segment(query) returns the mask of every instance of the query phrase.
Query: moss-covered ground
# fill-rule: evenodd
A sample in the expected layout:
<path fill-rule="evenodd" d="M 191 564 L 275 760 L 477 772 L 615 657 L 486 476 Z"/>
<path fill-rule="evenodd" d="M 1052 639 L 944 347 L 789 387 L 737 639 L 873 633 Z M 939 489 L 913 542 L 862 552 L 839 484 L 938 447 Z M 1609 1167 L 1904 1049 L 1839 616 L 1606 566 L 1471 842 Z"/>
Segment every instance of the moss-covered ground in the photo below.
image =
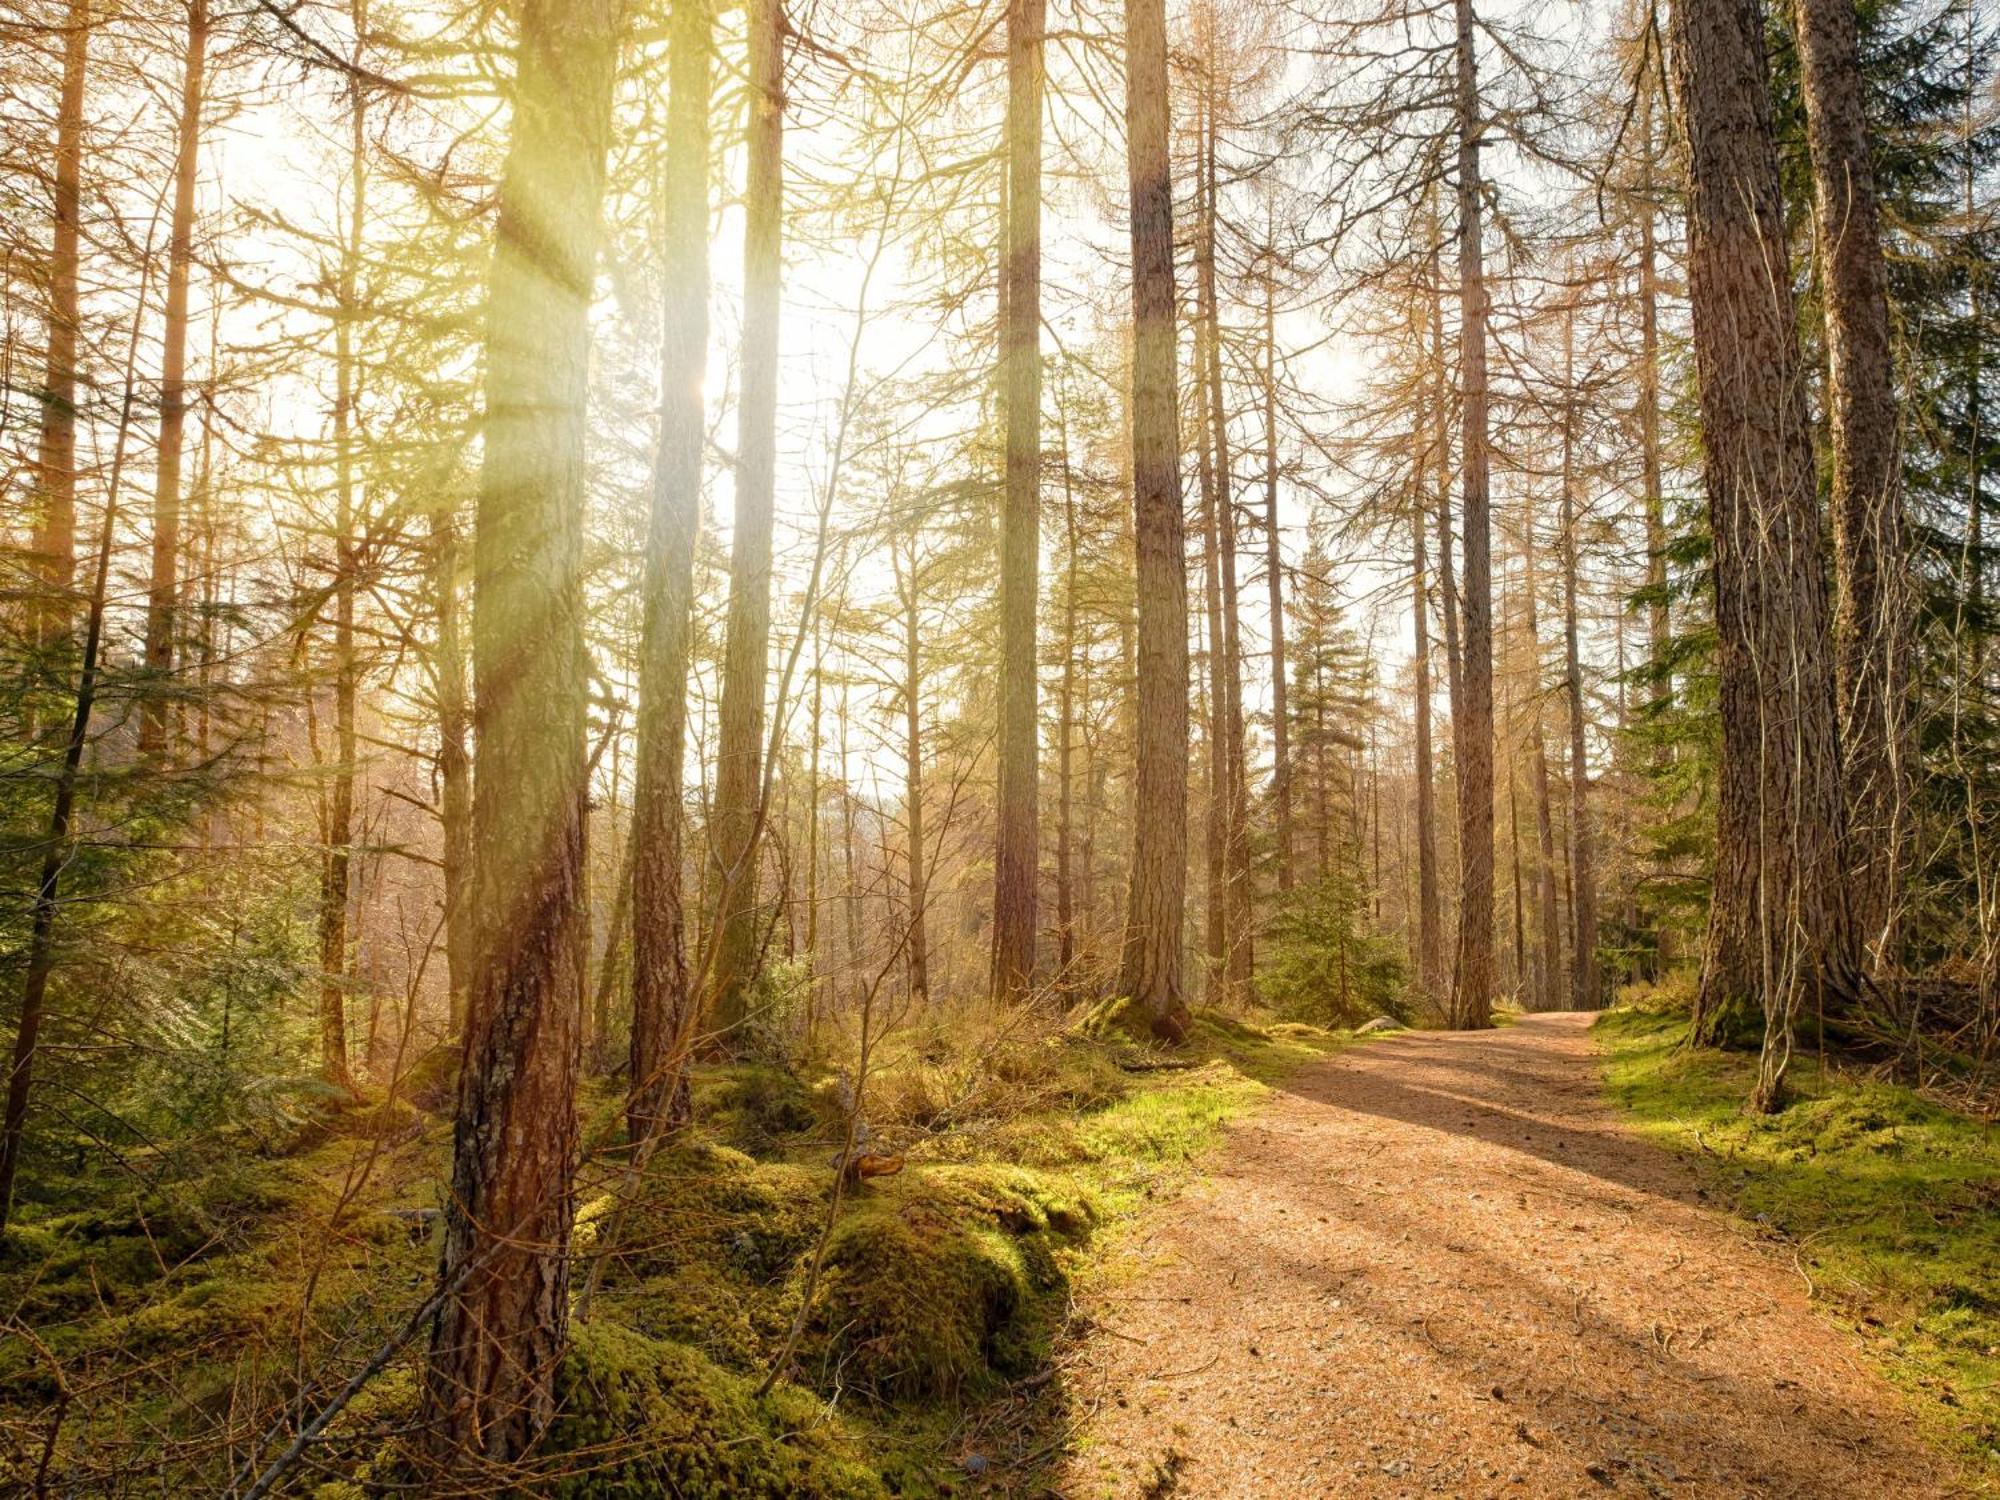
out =
<path fill-rule="evenodd" d="M 1641 1001 L 1605 1013 L 1595 1030 L 1607 1054 L 1607 1090 L 1642 1132 L 1699 1162 L 1710 1191 L 1750 1224 L 1787 1242 L 1825 1310 L 1855 1331 L 1888 1379 L 1907 1392 L 1930 1435 L 1960 1456 L 1980 1493 L 2000 1493 L 2000 1134 L 1993 1126 L 1937 1106 L 1905 1087 L 1819 1067 L 1809 1055 L 1794 1064 L 1795 1103 L 1775 1117 L 1756 1116 L 1742 1109 L 1754 1076 L 1754 1057 L 1685 1048 L 1686 1016 L 1678 1007 Z"/>
<path fill-rule="evenodd" d="M 696 1078 L 697 1126 L 633 1179 L 620 1163 L 617 1096 L 609 1086 L 585 1101 L 585 1142 L 601 1149 L 580 1182 L 577 1285 L 597 1284 L 561 1380 L 559 1419 L 520 1477 L 530 1491 L 571 1496 L 963 1495 L 1014 1489 L 1070 1422 L 1069 1397 L 1048 1357 L 1070 1316 L 1072 1286 L 1110 1230 L 1177 1183 L 1228 1122 L 1286 1074 L 1345 1043 L 1335 1033 L 1198 1015 L 1186 1045 L 1169 1051 L 976 1012 L 889 1039 L 864 1095 L 870 1152 L 901 1159 L 902 1170 L 846 1188 L 828 1228 L 843 1115 L 837 1061 L 712 1067 Z M 449 1088 L 417 1092 L 418 1104 L 349 1110 L 275 1148 L 237 1149 L 60 1186 L 29 1201 L 0 1254 L 0 1490 L 44 1472 L 76 1493 L 118 1493 L 139 1483 L 180 1493 L 219 1492 L 250 1450 L 323 1401 L 421 1304 L 435 1271 L 437 1212 L 449 1143 Z M 417 1404 L 422 1336 L 401 1351 L 313 1448 L 289 1490 L 337 1500 L 413 1482 L 399 1439 Z M 773 1390 L 756 1392 L 790 1341 Z"/>

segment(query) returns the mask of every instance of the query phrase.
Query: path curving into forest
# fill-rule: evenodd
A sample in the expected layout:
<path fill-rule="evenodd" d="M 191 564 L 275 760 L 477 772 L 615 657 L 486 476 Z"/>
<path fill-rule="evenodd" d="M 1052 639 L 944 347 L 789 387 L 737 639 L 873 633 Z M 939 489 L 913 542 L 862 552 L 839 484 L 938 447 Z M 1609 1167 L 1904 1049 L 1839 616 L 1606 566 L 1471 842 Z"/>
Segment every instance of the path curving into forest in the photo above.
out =
<path fill-rule="evenodd" d="M 1118 1275 L 1083 1308 L 1094 1331 L 1071 1354 L 1065 1373 L 1082 1422 L 1059 1489 L 1070 1497 L 1422 1496 L 1924 1497 L 1954 1493 L 1945 1465 L 1915 1436 L 1895 1394 L 1864 1366 L 1848 1338 L 1811 1309 L 1804 1277 L 1785 1248 L 1759 1242 L 1703 1203 L 1692 1168 L 1624 1130 L 1601 1097 L 1599 1064 L 1586 1015 L 1542 1015 L 1497 1032 L 1396 1034 L 1305 1070 L 1257 1115 L 1232 1129 L 1208 1176 L 1134 1234 L 1132 1275 Z"/>

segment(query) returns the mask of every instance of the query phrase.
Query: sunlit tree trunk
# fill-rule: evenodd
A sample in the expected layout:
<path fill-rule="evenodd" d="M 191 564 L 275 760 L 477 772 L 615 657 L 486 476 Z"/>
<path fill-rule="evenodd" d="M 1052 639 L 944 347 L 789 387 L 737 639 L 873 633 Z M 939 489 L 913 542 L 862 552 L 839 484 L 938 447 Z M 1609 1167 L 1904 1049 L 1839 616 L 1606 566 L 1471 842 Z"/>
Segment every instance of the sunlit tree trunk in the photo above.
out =
<path fill-rule="evenodd" d="M 1570 785 L 1570 859 L 1573 883 L 1570 1005 L 1576 1009 L 1597 1009 L 1602 1003 L 1602 985 L 1599 965 L 1595 838 L 1589 795 L 1589 770 L 1580 650 L 1578 605 L 1580 554 L 1576 510 L 1575 435 L 1574 308 L 1565 313 L 1565 385 L 1568 392 L 1563 412 L 1560 537 L 1559 546 L 1563 568 L 1565 680 L 1569 710 Z"/>
<path fill-rule="evenodd" d="M 734 518 L 711 843 L 718 923 L 712 986 L 715 1025 L 726 1034 L 746 1018 L 749 988 L 755 977 L 762 937 L 757 903 L 759 810 L 768 667 L 774 509 L 783 196 L 784 16 L 782 0 L 747 0 L 749 116 L 746 145 L 743 318 Z"/>
<path fill-rule="evenodd" d="M 1437 859 L 1430 660 L 1425 541 L 1426 524 L 1425 487 L 1429 480 L 1420 463 L 1411 514 L 1414 705 L 1415 809 L 1418 876 L 1416 965 L 1421 993 L 1432 1002 L 1443 998 L 1443 966 Z"/>
<path fill-rule="evenodd" d="M 1768 1110 L 1780 1104 L 1797 1010 L 1809 992 L 1844 985 L 1851 952 L 1840 870 L 1844 842 L 1828 610 L 1820 558 L 1815 476 L 1791 286 L 1782 272 L 1787 256 L 1760 7 L 1754 0 L 1685 0 L 1672 13 L 1674 66 L 1688 143 L 1688 267 L 1712 537 L 1721 748 L 1714 890 L 1696 1009 L 1696 1034 L 1708 1039 L 1745 1035 L 1761 1000 L 1764 1051 L 1753 1103 Z"/>
<path fill-rule="evenodd" d="M 1493 685 L 1490 544 L 1487 357 L 1487 297 L 1483 260 L 1483 200 L 1479 152 L 1483 128 L 1476 71 L 1475 18 L 1470 0 L 1456 0 L 1457 184 L 1460 327 L 1460 373 L 1463 558 L 1462 700 L 1454 699 L 1456 735 L 1461 878 L 1458 944 L 1451 1019 L 1458 1028 L 1478 1028 L 1489 1024 L 1493 973 Z"/>
<path fill-rule="evenodd" d="M 635 1143 L 647 1142 L 689 1113 L 682 1065 L 694 1021 L 687 960 L 683 876 L 685 823 L 682 788 L 693 621 L 695 548 L 700 525 L 702 458 L 706 434 L 703 383 L 709 332 L 708 186 L 714 14 L 709 0 L 682 0 L 672 9 L 667 110 L 667 152 L 662 209 L 661 415 L 652 478 L 643 601 L 633 821 L 631 839 L 633 946 L 628 1132 Z"/>
<path fill-rule="evenodd" d="M 903 610 L 903 678 L 900 685 L 904 714 L 904 800 L 907 864 L 908 932 L 905 945 L 911 999 L 921 1005 L 929 996 L 929 948 L 927 924 L 927 876 L 923 797 L 922 688 L 920 563 L 913 537 L 904 555 L 894 559 L 897 591 Z"/>
<path fill-rule="evenodd" d="M 1882 244 L 1853 0 L 1795 0 L 1795 27 L 1815 193 L 1817 244 L 1826 315 L 1835 579 L 1833 630 L 1849 852 L 1847 888 L 1855 936 L 1876 968 L 1893 962 L 1896 890 L 1907 818 L 1910 587 L 1900 477 L 1900 453 Z"/>
<path fill-rule="evenodd" d="M 1204 77 L 1208 103 L 1204 111 L 1200 178 L 1202 183 L 1197 263 L 1199 315 L 1206 330 L 1205 358 L 1198 389 L 1204 389 L 1214 468 L 1214 506 L 1220 574 L 1220 635 L 1209 644 L 1217 669 L 1224 797 L 1224 889 L 1226 902 L 1223 994 L 1234 1004 L 1247 1000 L 1254 963 L 1249 855 L 1247 770 L 1243 726 L 1240 619 L 1236 572 L 1237 541 L 1233 465 L 1229 442 L 1221 347 L 1222 335 L 1216 276 L 1216 245 L 1219 191 L 1217 181 L 1217 116 L 1220 104 L 1212 23 Z"/>
<path fill-rule="evenodd" d="M 150 576 L 144 647 L 146 667 L 153 680 L 144 700 L 139 736 L 141 752 L 153 759 L 167 753 L 170 680 L 174 664 L 180 553 L 182 468 L 187 398 L 186 370 L 189 290 L 193 260 L 193 236 L 209 24 L 207 0 L 189 0 L 177 134 L 176 159 L 162 342 L 162 364 Z"/>
<path fill-rule="evenodd" d="M 582 542 L 589 322 L 622 5 L 616 0 L 531 0 L 518 6 L 512 135 L 499 187 L 497 237 L 487 303 L 484 452 L 474 556 L 474 655 L 479 761 L 474 800 L 474 891 L 479 958 L 465 1034 L 440 1276 L 441 1306 L 433 1328 L 424 1405 L 435 1451 L 447 1466 L 510 1462 L 526 1451 L 554 1413 L 553 1378 L 567 1338 L 580 1005 L 574 960 L 587 796 L 587 667 Z"/>
<path fill-rule="evenodd" d="M 1524 504 L 1521 517 L 1521 547 L 1524 570 L 1522 629 L 1523 658 L 1522 663 L 1527 704 L 1527 743 L 1536 828 L 1537 860 L 1535 880 L 1536 942 L 1528 1007 L 1542 1012 L 1559 1008 L 1563 973 L 1552 802 L 1543 711 L 1542 659 L 1539 638 L 1539 583 L 1532 509 Z"/>
<path fill-rule="evenodd" d="M 85 94 L 92 23 L 91 0 L 70 0 L 65 19 L 62 77 L 53 168 L 53 224 L 47 274 L 47 345 L 34 476 L 34 559 L 45 593 L 36 610 L 37 636 L 47 646 L 69 635 L 74 612 L 75 544 L 77 353 L 80 324 L 80 227 Z"/>
<path fill-rule="evenodd" d="M 1064 572 L 1062 670 L 1059 694 L 1058 799 L 1056 870 L 1058 969 L 1062 986 L 1067 990 L 1075 984 L 1077 910 L 1074 865 L 1075 810 L 1075 745 L 1078 704 L 1079 605 L 1078 601 L 1079 541 L 1073 471 L 1066 422 L 1063 427 Z"/>
<path fill-rule="evenodd" d="M 332 415 L 335 506 L 333 549 L 335 759 L 327 799 L 327 828 L 322 859 L 319 922 L 321 984 L 320 1011 L 323 1074 L 331 1084 L 352 1087 L 347 1050 L 345 1010 L 350 981 L 349 922 L 355 784 L 358 747 L 356 716 L 359 673 L 355 637 L 356 570 L 355 521 L 355 410 L 360 384 L 353 333 L 358 319 L 358 278 L 367 204 L 366 95 L 354 88 L 349 111 L 348 205 L 336 285 L 334 340 L 335 394 Z M 353 16 L 358 36 L 366 31 L 365 5 L 356 0 Z M 171 667 L 171 638 L 164 665 Z M 156 584 L 159 578 L 159 556 L 156 547 Z M 170 313 L 173 283 L 169 278 Z"/>
<path fill-rule="evenodd" d="M 1265 448 L 1265 527 L 1273 745 L 1272 812 L 1277 888 L 1281 893 L 1292 889 L 1292 785 L 1289 743 L 1282 537 L 1279 519 L 1278 380 L 1275 327 L 1276 323 L 1275 268 L 1269 268 L 1266 275 L 1264 316 L 1263 417 Z M 1275 230 L 1270 225 L 1268 252 L 1275 256 Z"/>
<path fill-rule="evenodd" d="M 462 1035 L 476 958 L 475 926 L 469 900 L 472 853 L 472 765 L 469 747 L 471 709 L 468 696 L 460 595 L 462 545 L 458 521 L 447 500 L 431 514 L 432 584 L 436 614 L 436 687 L 439 742 L 438 767 L 450 1035 L 455 1039 Z"/>
<path fill-rule="evenodd" d="M 1005 432 L 1005 471 L 1000 530 L 1000 650 L 998 784 L 992 979 L 996 999 L 1017 995 L 1032 985 L 1036 965 L 1038 858 L 1038 732 L 1036 618 L 1039 589 L 1041 153 L 1045 0 L 1007 0 L 1007 177 L 1003 324 L 1000 332 Z"/>
<path fill-rule="evenodd" d="M 1177 434 L 1175 305 L 1165 0 L 1125 0 L 1127 152 L 1130 193 L 1134 326 L 1131 414 L 1138 617 L 1133 849 L 1120 987 L 1159 1037 L 1177 1040 L 1185 1034 L 1187 1014 L 1182 977 L 1186 844 L 1186 757 L 1188 742 L 1187 597 Z"/>
<path fill-rule="evenodd" d="M 1227 1003 L 1231 905 L 1228 894 L 1228 812 L 1231 802 L 1229 778 L 1234 763 L 1226 750 L 1227 725 L 1225 705 L 1222 598 L 1215 456 L 1207 414 L 1205 343 L 1209 330 L 1204 307 L 1197 312 L 1195 328 L 1198 406 L 1195 429 L 1200 517 L 1204 616 L 1202 705 L 1207 780 L 1203 822 L 1205 867 L 1204 902 L 1205 944 L 1204 999 L 1213 1006 Z"/>

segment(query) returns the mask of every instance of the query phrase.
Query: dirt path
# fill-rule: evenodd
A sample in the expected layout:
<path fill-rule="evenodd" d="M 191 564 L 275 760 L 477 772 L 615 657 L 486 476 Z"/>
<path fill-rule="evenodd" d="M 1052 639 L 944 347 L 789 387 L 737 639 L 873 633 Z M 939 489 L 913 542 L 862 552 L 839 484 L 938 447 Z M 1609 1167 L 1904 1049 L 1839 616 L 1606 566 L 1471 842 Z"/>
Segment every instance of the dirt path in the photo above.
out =
<path fill-rule="evenodd" d="M 1804 1280 L 1785 1251 L 1755 1243 L 1701 1203 L 1689 1167 L 1621 1130 L 1603 1102 L 1587 1016 L 1549 1015 L 1485 1035 L 1402 1034 L 1312 1067 L 1263 1111 L 1233 1130 L 1209 1177 L 1167 1208 L 1133 1246 L 1136 1276 L 1119 1276 L 1086 1310 L 1097 1328 L 1066 1372 L 1087 1419 L 1061 1485 L 1067 1496 L 1716 1496 L 1920 1497 L 1953 1494 L 1943 1466 L 1913 1435 L 1893 1393 L 1864 1368 L 1845 1337 L 1810 1310 Z"/>

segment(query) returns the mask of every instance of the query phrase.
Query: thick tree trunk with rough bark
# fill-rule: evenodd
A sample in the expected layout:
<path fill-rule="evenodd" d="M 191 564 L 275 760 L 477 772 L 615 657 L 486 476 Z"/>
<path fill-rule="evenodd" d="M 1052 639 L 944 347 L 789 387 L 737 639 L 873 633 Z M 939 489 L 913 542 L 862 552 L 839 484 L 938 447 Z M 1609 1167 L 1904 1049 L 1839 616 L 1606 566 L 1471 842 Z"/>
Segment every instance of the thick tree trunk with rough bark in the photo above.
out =
<path fill-rule="evenodd" d="M 749 988 L 754 981 L 761 939 L 758 905 L 758 830 L 768 670 L 776 453 L 776 417 L 781 284 L 785 19 L 782 0 L 747 0 L 749 117 L 746 144 L 743 318 L 734 518 L 710 854 L 714 867 L 717 921 L 712 984 L 714 1025 L 726 1035 L 746 1019 Z"/>
<path fill-rule="evenodd" d="M 1165 0 L 1126 0 L 1127 142 L 1133 263 L 1134 338 L 1131 409 L 1134 520 L 1138 611 L 1133 848 L 1120 986 L 1158 1036 L 1176 1041 L 1186 1033 L 1187 1013 L 1182 976 L 1186 843 L 1186 760 L 1188 741 L 1187 597 L 1177 429 L 1175 304 Z"/>
<path fill-rule="evenodd" d="M 1900 451 L 1883 255 L 1853 0 L 1795 0 L 1795 26 L 1815 191 L 1817 244 L 1826 315 L 1835 563 L 1834 642 L 1848 838 L 1848 893 L 1856 938 L 1875 968 L 1894 963 L 1897 888 L 1907 830 L 1910 591 L 1900 478 Z"/>
<path fill-rule="evenodd" d="M 1689 278 L 1704 437 L 1704 466 L 1713 541 L 1719 711 L 1722 733 L 1714 891 L 1696 1007 L 1696 1035 L 1708 1040 L 1745 1036 L 1761 1003 L 1765 1055 L 1754 1102 L 1767 1109 L 1780 1103 L 1794 1017 L 1807 996 L 1837 996 L 1852 970 L 1841 867 L 1844 845 L 1828 609 L 1820 554 L 1814 465 L 1787 257 L 1760 7 L 1755 0 L 1687 0 L 1673 11 L 1672 48 L 1689 160 Z"/>
<path fill-rule="evenodd" d="M 672 10 L 667 111 L 667 163 L 662 206 L 663 287 L 660 422 L 652 478 L 643 606 L 633 823 L 630 838 L 633 951 L 628 1130 L 635 1143 L 650 1141 L 689 1112 L 683 1067 L 695 1020 L 686 953 L 682 774 L 686 748 L 686 699 L 692 647 L 695 551 L 700 524 L 702 459 L 706 434 L 703 383 L 709 332 L 708 185 L 714 15 L 711 0 L 681 0 Z"/>
<path fill-rule="evenodd" d="M 144 643 L 145 663 L 151 680 L 142 709 L 139 739 L 141 753 L 156 760 L 167 754 L 170 688 L 176 645 L 180 550 L 182 473 L 187 399 L 186 373 L 189 293 L 193 260 L 193 233 L 209 28 L 208 0 L 190 0 L 177 131 L 176 166 L 168 257 L 167 287 L 162 330 L 162 364 L 149 591 Z"/>
<path fill-rule="evenodd" d="M 996 999 L 1017 996 L 1032 986 L 1036 964 L 1038 859 L 1038 733 L 1036 621 L 1039 588 L 1041 155 L 1045 0 L 1007 0 L 1007 177 L 1003 320 L 1000 332 L 1005 430 L 1005 471 L 1000 524 L 1000 655 L 997 837 L 991 985 Z"/>
<path fill-rule="evenodd" d="M 432 1332 L 425 1405 L 435 1453 L 449 1467 L 511 1462 L 529 1447 L 554 1412 L 553 1378 L 567 1338 L 580 1007 L 575 963 L 587 791 L 587 669 L 582 534 L 590 302 L 600 239 L 600 206 L 623 5 L 617 0 L 531 0 L 518 6 L 512 136 L 499 189 L 497 240 L 488 296 L 485 443 L 474 554 L 474 661 L 479 762 L 474 801 L 474 892 L 479 958 L 465 1037 L 440 1275 L 443 1300 Z"/>
<path fill-rule="evenodd" d="M 1483 205 L 1479 156 L 1483 128 L 1476 68 L 1475 21 L 1471 0 L 1454 0 L 1457 29 L 1457 175 L 1463 560 L 1462 700 L 1453 700 L 1456 731 L 1461 879 L 1458 942 L 1450 1019 L 1457 1028 L 1477 1028 L 1489 1025 L 1493 983 L 1494 747 L 1487 356 L 1487 301 L 1483 257 Z"/>

